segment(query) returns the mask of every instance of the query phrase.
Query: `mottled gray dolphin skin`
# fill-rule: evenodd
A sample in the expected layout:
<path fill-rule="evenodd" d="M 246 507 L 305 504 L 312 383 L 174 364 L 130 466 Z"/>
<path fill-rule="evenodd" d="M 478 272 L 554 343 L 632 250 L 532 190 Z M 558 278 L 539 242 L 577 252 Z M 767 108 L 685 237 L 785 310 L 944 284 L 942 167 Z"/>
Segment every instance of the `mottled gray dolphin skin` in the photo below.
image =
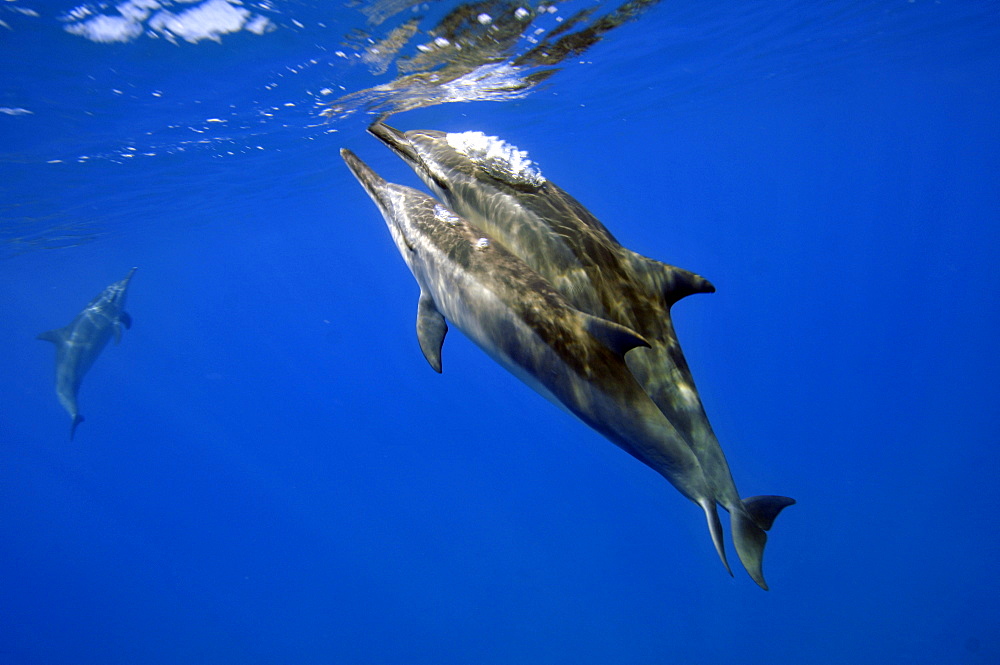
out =
<path fill-rule="evenodd" d="M 714 285 L 694 273 L 644 257 L 622 246 L 605 226 L 574 198 L 540 175 L 523 153 L 497 139 L 474 132 L 454 134 L 430 130 L 400 131 L 378 122 L 368 130 L 404 159 L 430 188 L 452 208 L 519 257 L 553 285 L 575 308 L 633 329 L 649 341 L 651 347 L 633 350 L 625 359 L 634 376 L 687 442 L 701 463 L 707 479 L 720 503 L 730 512 L 735 544 L 743 566 L 761 587 L 767 589 L 761 568 L 766 534 L 778 512 L 795 501 L 787 497 L 763 496 L 740 500 L 722 449 L 711 427 L 673 327 L 670 311 L 673 304 L 689 294 L 714 292 Z M 721 530 L 712 529 L 713 542 L 728 570 Z"/>
<path fill-rule="evenodd" d="M 70 437 L 72 441 L 77 425 L 85 419 L 78 411 L 77 396 L 83 378 L 112 336 L 120 343 L 122 328 L 131 328 L 131 317 L 123 310 L 130 281 L 137 268 L 132 268 L 125 278 L 108 286 L 85 307 L 67 326 L 42 333 L 36 339 L 53 342 L 56 346 L 56 392 L 60 402 L 72 419 Z"/>
<path fill-rule="evenodd" d="M 649 343 L 627 327 L 581 312 L 530 267 L 483 232 L 429 196 L 411 188 L 387 183 L 347 149 L 340 154 L 383 214 L 397 248 L 420 286 L 416 327 L 420 347 L 434 370 L 441 371 L 441 349 L 449 320 L 492 357 L 522 381 L 664 476 L 685 496 L 703 508 L 712 533 L 722 535 L 716 505 L 731 498 L 719 496 L 691 447 L 637 382 L 623 359 L 626 352 Z M 747 510 L 738 502 L 733 509 Z"/>

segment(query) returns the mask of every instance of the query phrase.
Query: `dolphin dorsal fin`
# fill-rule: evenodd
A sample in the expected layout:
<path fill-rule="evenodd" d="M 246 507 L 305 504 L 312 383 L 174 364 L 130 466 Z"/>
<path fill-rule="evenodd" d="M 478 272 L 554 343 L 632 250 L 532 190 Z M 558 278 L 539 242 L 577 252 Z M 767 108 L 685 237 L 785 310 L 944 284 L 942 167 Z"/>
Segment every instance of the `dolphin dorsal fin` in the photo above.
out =
<path fill-rule="evenodd" d="M 622 356 L 631 349 L 642 346 L 647 348 L 651 346 L 649 342 L 637 333 L 626 327 L 610 321 L 589 315 L 583 314 L 587 331 L 596 339 L 613 352 Z"/>
<path fill-rule="evenodd" d="M 716 288 L 709 280 L 695 273 L 677 267 L 665 265 L 666 273 L 663 289 L 664 298 L 671 304 L 687 296 L 699 293 L 716 293 Z"/>
<path fill-rule="evenodd" d="M 710 281 L 695 273 L 637 254 L 633 252 L 632 260 L 639 273 L 647 275 L 652 282 L 654 288 L 661 293 L 665 302 L 669 306 L 687 296 L 698 293 L 713 293 L 717 290 Z"/>
<path fill-rule="evenodd" d="M 58 346 L 64 342 L 66 338 L 66 333 L 64 328 L 58 328 L 41 333 L 35 338 L 39 340 L 52 342 Z"/>

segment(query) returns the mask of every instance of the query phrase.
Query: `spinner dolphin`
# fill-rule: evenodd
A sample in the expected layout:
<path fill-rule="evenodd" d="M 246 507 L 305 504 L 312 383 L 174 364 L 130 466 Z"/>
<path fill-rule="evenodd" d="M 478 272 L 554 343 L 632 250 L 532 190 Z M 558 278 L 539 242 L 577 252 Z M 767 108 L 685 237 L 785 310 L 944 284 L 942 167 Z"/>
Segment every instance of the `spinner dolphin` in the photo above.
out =
<path fill-rule="evenodd" d="M 393 150 L 452 208 L 531 266 L 576 308 L 636 330 L 651 346 L 630 351 L 625 360 L 637 380 L 686 441 L 698 459 L 719 503 L 729 511 L 737 553 L 752 578 L 766 590 L 761 564 L 766 534 L 778 512 L 795 501 L 787 497 L 765 496 L 740 499 L 723 451 L 711 427 L 674 329 L 670 313 L 674 303 L 689 294 L 714 292 L 714 285 L 694 273 L 642 256 L 622 246 L 608 229 L 578 201 L 544 177 L 523 152 L 500 140 L 477 132 L 451 133 L 429 130 L 401 131 L 377 122 L 368 130 Z M 711 530 L 718 554 L 728 568 L 720 529 Z"/>
<path fill-rule="evenodd" d="M 715 542 L 721 543 L 722 531 L 715 505 L 722 503 L 741 513 L 741 521 L 764 533 L 754 520 L 771 521 L 779 509 L 767 496 L 743 502 L 718 492 L 718 480 L 708 476 L 701 461 L 683 436 L 644 391 L 624 361 L 625 353 L 650 343 L 627 327 L 580 311 L 533 269 L 482 231 L 423 192 L 384 181 L 350 151 L 341 150 L 343 158 L 381 212 L 400 253 L 420 287 L 417 318 L 417 339 L 426 358 L 435 370 L 441 371 L 441 349 L 449 320 L 495 360 L 528 385 L 665 477 L 685 496 L 703 508 Z"/>
<path fill-rule="evenodd" d="M 137 268 L 132 268 L 125 278 L 108 286 L 97 296 L 67 326 L 38 334 L 37 339 L 53 342 L 56 347 L 56 391 L 58 399 L 72 419 L 70 434 L 71 441 L 79 424 L 84 420 L 78 409 L 77 396 L 83 378 L 112 336 L 119 342 L 123 328 L 131 328 L 131 317 L 123 310 L 130 281 Z"/>

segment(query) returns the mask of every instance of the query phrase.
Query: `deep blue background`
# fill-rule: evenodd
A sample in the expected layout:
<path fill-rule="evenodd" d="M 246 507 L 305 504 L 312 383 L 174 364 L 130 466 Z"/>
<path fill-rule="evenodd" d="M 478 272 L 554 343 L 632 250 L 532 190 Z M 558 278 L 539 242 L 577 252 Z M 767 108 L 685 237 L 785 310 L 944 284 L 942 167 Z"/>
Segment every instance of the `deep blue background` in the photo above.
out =
<path fill-rule="evenodd" d="M 453 329 L 444 347 L 444 375 L 429 370 L 413 335 L 417 291 L 378 214 L 336 154 L 347 146 L 391 180 L 416 185 L 413 174 L 364 130 L 365 117 L 318 127 L 305 89 L 328 82 L 356 89 L 376 83 L 361 68 L 313 67 L 305 84 L 282 72 L 311 57 L 322 34 L 333 46 L 352 25 L 225 37 L 222 43 L 99 45 L 65 33 L 53 17 L 3 14 L 3 106 L 33 113 L 0 116 L 0 210 L 5 253 L 0 276 L 0 663 L 431 663 L 1000 663 L 997 357 L 1000 224 L 1000 18 L 993 2 L 921 3 L 667 3 L 615 32 L 523 101 L 448 105 L 397 115 L 390 122 L 403 129 L 483 130 L 527 150 L 546 176 L 582 200 L 629 248 L 708 276 L 719 291 L 677 304 L 674 322 L 742 494 L 778 493 L 798 498 L 772 530 L 765 567 L 772 591 L 763 593 L 740 570 L 732 580 L 719 565 L 699 511 L 657 476 L 514 380 Z M 128 302 L 135 326 L 93 366 L 80 393 L 84 422 L 73 443 L 52 386 L 52 348 L 34 335 L 65 324 L 101 289 L 138 265 Z M 207 146 L 186 144 L 196 127 L 231 110 L 243 124 Z M 308 27 L 324 15 L 320 7 L 276 4 Z M 278 118 L 258 120 L 260 108 L 295 102 Z M 154 155 L 116 158 L 126 144 Z"/>

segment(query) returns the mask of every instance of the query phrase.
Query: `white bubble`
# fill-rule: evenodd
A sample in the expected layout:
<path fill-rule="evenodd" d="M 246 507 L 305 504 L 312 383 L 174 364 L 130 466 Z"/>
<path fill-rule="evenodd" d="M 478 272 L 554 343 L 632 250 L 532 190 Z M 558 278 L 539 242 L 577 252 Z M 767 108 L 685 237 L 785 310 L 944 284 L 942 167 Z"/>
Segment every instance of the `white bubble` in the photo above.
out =
<path fill-rule="evenodd" d="M 529 158 L 526 151 L 522 151 L 496 137 L 488 136 L 481 132 L 448 133 L 445 138 L 450 146 L 467 157 L 490 175 L 511 184 L 539 188 L 545 183 L 545 179 Z"/>

